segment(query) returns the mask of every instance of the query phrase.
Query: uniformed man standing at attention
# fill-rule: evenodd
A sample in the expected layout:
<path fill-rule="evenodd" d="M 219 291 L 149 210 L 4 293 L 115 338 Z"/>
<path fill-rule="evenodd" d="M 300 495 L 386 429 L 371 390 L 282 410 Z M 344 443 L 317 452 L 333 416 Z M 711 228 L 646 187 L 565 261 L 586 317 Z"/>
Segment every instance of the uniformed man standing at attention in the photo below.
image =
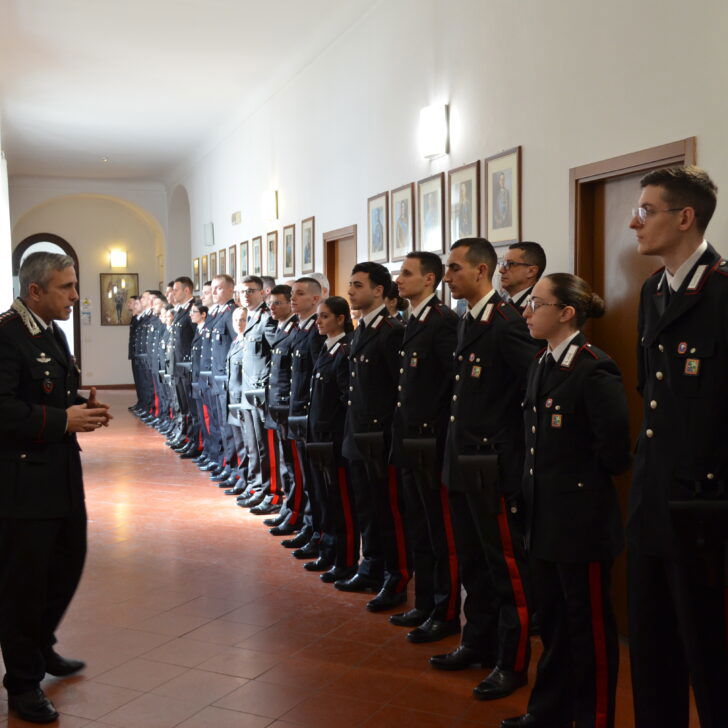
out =
<path fill-rule="evenodd" d="M 485 657 L 495 657 L 495 668 L 474 690 L 475 697 L 484 700 L 502 698 L 526 683 L 530 651 L 529 635 L 528 574 L 523 547 L 520 508 L 520 497 L 524 450 L 521 406 L 527 371 L 538 349 L 517 309 L 503 300 L 492 287 L 492 274 L 498 262 L 492 244 L 483 238 L 463 238 L 451 246 L 445 278 L 454 298 L 468 300 L 468 311 L 460 322 L 455 357 L 455 376 L 444 468 L 455 526 L 456 540 L 464 546 L 460 561 L 467 565 L 461 571 L 466 592 L 470 581 L 477 581 L 477 566 L 486 571 L 490 596 L 480 607 L 481 627 L 478 648 Z M 478 560 L 469 534 L 476 530 L 482 551 Z M 439 666 L 447 670 L 447 655 Z"/>
<path fill-rule="evenodd" d="M 630 499 L 628 529 L 630 647 L 636 728 L 686 728 L 689 723 L 689 684 L 692 688 L 702 728 L 728 727 L 728 650 L 726 644 L 726 561 L 728 482 L 728 263 L 703 237 L 716 206 L 717 188 L 705 171 L 693 166 L 654 170 L 641 179 L 642 193 L 629 226 L 635 231 L 639 254 L 659 257 L 665 266 L 645 281 L 640 298 L 638 333 L 638 387 L 644 399 L 643 425 L 638 438 Z"/>
<path fill-rule="evenodd" d="M 107 406 L 97 403 L 93 387 L 88 401 L 78 395 L 79 372 L 57 320 L 68 320 L 79 299 L 73 260 L 68 256 L 39 251 L 26 257 L 19 271 L 20 293 L 10 310 L 0 315 L 0 458 L 4 464 L 0 493 L 0 646 L 5 667 L 4 685 L 8 693 L 8 707 L 27 722 L 50 723 L 59 716 L 39 685 L 46 674 L 64 678 L 84 668 L 84 662 L 63 658 L 54 651 L 55 632 L 75 592 L 81 576 L 86 552 L 86 518 L 82 472 L 76 432 L 93 432 L 111 419 Z"/>
<path fill-rule="evenodd" d="M 546 265 L 546 257 L 542 246 L 535 242 L 518 242 L 509 245 L 503 256 L 498 262 L 498 268 L 503 299 L 511 303 L 522 313 L 524 312 L 526 301 L 536 283 L 544 272 Z"/>

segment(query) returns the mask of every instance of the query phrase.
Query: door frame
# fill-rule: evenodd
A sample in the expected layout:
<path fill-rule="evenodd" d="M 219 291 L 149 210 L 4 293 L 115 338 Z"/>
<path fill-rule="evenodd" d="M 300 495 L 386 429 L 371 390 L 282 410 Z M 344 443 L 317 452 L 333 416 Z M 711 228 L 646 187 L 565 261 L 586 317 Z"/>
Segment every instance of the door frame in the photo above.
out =
<path fill-rule="evenodd" d="M 356 252 L 358 240 L 357 237 L 357 224 L 353 224 L 323 233 L 323 273 L 328 279 L 331 286 L 331 280 L 335 281 L 336 271 L 331 269 L 330 260 L 330 250 L 333 250 L 333 246 L 340 240 L 353 237 L 354 241 L 355 251 Z"/>
<path fill-rule="evenodd" d="M 73 259 L 76 275 L 79 282 L 77 289 L 79 293 L 79 304 L 80 302 L 80 270 L 78 257 L 74 249 L 66 240 L 55 234 L 49 233 L 39 233 L 26 237 L 12 250 L 12 276 L 18 276 L 21 260 L 27 249 L 36 243 L 47 242 L 53 243 L 62 249 L 64 253 Z M 82 364 L 81 330 L 80 323 L 80 304 L 73 306 L 73 314 L 72 312 L 74 336 L 76 344 L 74 354 L 79 371 L 83 371 Z M 81 386 L 81 376 L 79 372 L 79 386 Z"/>
<path fill-rule="evenodd" d="M 657 146 L 570 169 L 569 174 L 569 219 L 570 223 L 569 236 L 573 252 L 574 270 L 576 274 L 588 281 L 592 281 L 594 272 L 593 248 L 591 233 L 594 223 L 594 208 L 596 184 L 613 177 L 623 176 L 660 167 L 674 165 L 690 165 L 696 163 L 696 137 L 692 136 L 678 141 Z"/>

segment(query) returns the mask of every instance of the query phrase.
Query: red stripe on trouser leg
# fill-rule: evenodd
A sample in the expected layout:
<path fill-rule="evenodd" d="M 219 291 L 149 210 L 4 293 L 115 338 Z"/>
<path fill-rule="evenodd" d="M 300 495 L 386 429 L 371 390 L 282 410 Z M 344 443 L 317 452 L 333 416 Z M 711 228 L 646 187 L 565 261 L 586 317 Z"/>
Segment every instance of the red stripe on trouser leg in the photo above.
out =
<path fill-rule="evenodd" d="M 210 432 L 210 422 L 209 411 L 206 405 L 203 404 L 203 418 L 206 432 L 209 436 Z"/>
<path fill-rule="evenodd" d="M 515 671 L 520 672 L 526 668 L 525 662 L 528 640 L 528 629 L 529 621 L 528 608 L 523 585 L 516 560 L 508 520 L 505 499 L 501 497 L 500 510 L 497 517 L 503 555 L 508 571 L 520 626 L 520 632 L 514 666 Z"/>
<path fill-rule="evenodd" d="M 458 616 L 456 613 L 456 608 L 459 590 L 458 562 L 455 544 L 454 535 L 446 486 L 441 483 L 440 492 L 441 508 L 448 552 L 448 564 L 450 580 L 450 594 L 448 600 L 446 611 L 446 620 L 451 620 Z"/>
<path fill-rule="evenodd" d="M 198 435 L 198 448 L 201 449 L 203 448 L 203 438 L 202 431 L 200 428 Z"/>
<path fill-rule="evenodd" d="M 595 696 L 595 728 L 606 728 L 608 716 L 608 667 L 602 593 L 601 564 L 596 561 L 588 564 L 593 639 L 594 645 L 596 687 Z"/>
<path fill-rule="evenodd" d="M 275 440 L 275 435 L 273 430 L 269 428 L 268 433 L 269 465 L 270 469 L 270 491 L 273 497 L 271 501 L 272 504 L 277 504 L 279 501 L 277 477 L 276 465 Z"/>
<path fill-rule="evenodd" d="M 401 581 L 397 586 L 396 592 L 398 593 L 404 590 L 410 578 L 410 576 L 407 566 L 407 559 L 404 529 L 398 501 L 397 476 L 397 469 L 393 466 L 388 466 L 388 479 L 389 501 L 390 509 L 394 527 L 395 536 L 400 573 L 402 577 Z"/>
<path fill-rule="evenodd" d="M 303 492 L 302 471 L 296 443 L 291 440 L 291 445 L 294 469 L 294 496 L 289 523 L 296 524 L 299 518 L 300 511 Z"/>
<path fill-rule="evenodd" d="M 354 565 L 354 534 L 353 517 L 350 499 L 348 489 L 348 485 L 345 468 L 343 466 L 338 468 L 338 482 L 346 533 L 346 566 L 350 567 Z"/>

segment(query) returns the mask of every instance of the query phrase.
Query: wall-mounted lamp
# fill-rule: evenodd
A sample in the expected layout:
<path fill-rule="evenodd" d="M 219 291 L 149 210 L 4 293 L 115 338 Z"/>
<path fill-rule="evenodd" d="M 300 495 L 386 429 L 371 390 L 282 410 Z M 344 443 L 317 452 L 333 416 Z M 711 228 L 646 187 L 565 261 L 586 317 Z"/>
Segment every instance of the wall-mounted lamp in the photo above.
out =
<path fill-rule="evenodd" d="M 419 130 L 419 137 L 420 149 L 423 156 L 430 159 L 444 155 L 448 153 L 449 134 L 448 113 L 448 106 L 444 104 L 434 104 L 420 109 Z"/>
<path fill-rule="evenodd" d="M 123 250 L 111 250 L 109 256 L 109 262 L 111 268 L 127 268 L 127 251 Z"/>
<path fill-rule="evenodd" d="M 264 191 L 262 200 L 263 216 L 266 220 L 278 220 L 278 191 L 272 189 Z"/>

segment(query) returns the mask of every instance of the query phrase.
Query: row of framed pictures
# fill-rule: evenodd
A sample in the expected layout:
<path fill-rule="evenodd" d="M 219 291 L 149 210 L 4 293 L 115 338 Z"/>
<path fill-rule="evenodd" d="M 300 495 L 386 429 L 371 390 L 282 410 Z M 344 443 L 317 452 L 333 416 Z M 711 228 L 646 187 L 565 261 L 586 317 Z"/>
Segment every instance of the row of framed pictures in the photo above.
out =
<path fill-rule="evenodd" d="M 279 234 L 277 230 L 266 233 L 264 246 L 263 236 L 259 236 L 221 250 L 193 259 L 192 266 L 195 291 L 200 291 L 202 284 L 220 274 L 228 273 L 236 280 L 245 275 L 266 275 L 278 278 L 278 252 Z M 302 274 L 312 273 L 315 269 L 315 217 L 309 217 L 301 221 L 301 241 L 300 250 L 297 256 L 296 235 L 296 224 L 284 226 L 282 230 L 283 259 L 282 274 L 285 278 L 296 276 L 296 259 L 300 256 Z"/>
<path fill-rule="evenodd" d="M 416 249 L 442 254 L 446 245 L 464 237 L 472 237 L 481 235 L 481 162 L 477 161 L 449 171 L 447 175 L 447 196 L 445 188 L 445 173 L 441 172 L 414 183 L 408 183 L 390 191 L 383 192 L 368 199 L 368 254 L 370 260 L 381 263 L 403 260 L 408 252 Z M 488 240 L 495 245 L 509 244 L 520 239 L 521 205 L 521 146 L 487 158 L 482 162 L 485 193 L 485 221 L 483 231 Z"/>

